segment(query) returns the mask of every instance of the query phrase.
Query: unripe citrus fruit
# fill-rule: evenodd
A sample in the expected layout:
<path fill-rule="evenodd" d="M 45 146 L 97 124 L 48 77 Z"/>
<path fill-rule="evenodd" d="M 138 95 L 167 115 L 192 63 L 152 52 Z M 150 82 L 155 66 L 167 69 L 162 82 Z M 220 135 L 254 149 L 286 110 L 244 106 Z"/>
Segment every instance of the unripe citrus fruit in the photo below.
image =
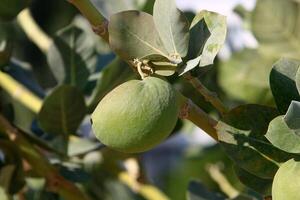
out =
<path fill-rule="evenodd" d="M 299 193 L 300 185 L 300 162 L 298 162 L 294 160 L 290 160 L 281 165 L 274 178 L 272 186 L 272 199 L 275 200 L 293 200 L 300 199 L 300 191 Z"/>
<path fill-rule="evenodd" d="M 148 150 L 158 144 L 170 134 L 176 124 L 180 108 L 179 96 L 176 90 L 167 82 L 159 78 L 153 77 L 148 77 L 143 80 L 131 80 L 120 85 L 105 96 L 98 105 L 92 115 L 93 129 L 96 136 L 102 143 L 118 151 L 129 153 L 135 153 Z"/>

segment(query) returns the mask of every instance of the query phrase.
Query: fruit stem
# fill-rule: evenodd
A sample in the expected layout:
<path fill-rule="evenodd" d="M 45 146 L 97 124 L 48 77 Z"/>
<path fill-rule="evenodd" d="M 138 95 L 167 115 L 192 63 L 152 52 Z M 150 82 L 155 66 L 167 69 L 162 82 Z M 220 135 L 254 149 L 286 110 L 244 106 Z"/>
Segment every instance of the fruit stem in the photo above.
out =
<path fill-rule="evenodd" d="M 226 107 L 218 97 L 216 93 L 211 91 L 204 86 L 200 80 L 193 76 L 192 75 L 190 72 L 188 72 L 183 75 L 186 80 L 189 81 L 190 85 L 191 83 L 195 89 L 204 97 L 206 101 L 210 102 L 215 108 L 222 116 L 228 112 L 228 110 Z"/>
<path fill-rule="evenodd" d="M 91 2 L 90 0 L 68 0 L 69 2 L 75 6 L 90 23 L 94 32 L 101 37 L 107 42 L 109 41 L 108 28 L 108 22 L 104 16 L 99 12 Z"/>
<path fill-rule="evenodd" d="M 217 132 L 215 128 L 218 122 L 211 117 L 194 103 L 192 100 L 187 98 L 180 94 L 180 103 L 181 110 L 179 116 L 179 118 L 186 119 L 192 122 L 198 127 L 200 128 L 213 138 L 215 141 L 219 141 L 218 140 Z"/>
<path fill-rule="evenodd" d="M 29 39 L 40 48 L 43 53 L 46 53 L 50 47 L 52 42 L 52 39 L 38 26 L 36 22 L 33 18 L 28 8 L 26 8 L 18 15 L 17 20 L 19 24 L 23 30 L 26 34 Z"/>

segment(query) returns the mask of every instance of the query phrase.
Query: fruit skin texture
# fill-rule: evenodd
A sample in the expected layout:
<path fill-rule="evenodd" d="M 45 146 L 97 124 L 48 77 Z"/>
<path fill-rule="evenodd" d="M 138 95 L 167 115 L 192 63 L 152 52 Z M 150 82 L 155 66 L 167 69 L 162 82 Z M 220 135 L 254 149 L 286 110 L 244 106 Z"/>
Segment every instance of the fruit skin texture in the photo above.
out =
<path fill-rule="evenodd" d="M 272 199 L 275 200 L 293 200 L 300 199 L 300 191 L 299 193 L 300 185 L 300 162 L 297 162 L 293 160 L 290 160 L 281 165 L 274 178 L 272 188 Z"/>
<path fill-rule="evenodd" d="M 102 143 L 116 150 L 127 153 L 136 153 L 146 151 L 158 144 L 168 136 L 176 125 L 180 108 L 179 101 L 179 96 L 169 83 L 159 78 L 153 77 L 148 77 L 143 80 L 131 80 L 120 85 L 105 96 L 98 105 L 92 115 L 93 129 L 96 136 Z"/>

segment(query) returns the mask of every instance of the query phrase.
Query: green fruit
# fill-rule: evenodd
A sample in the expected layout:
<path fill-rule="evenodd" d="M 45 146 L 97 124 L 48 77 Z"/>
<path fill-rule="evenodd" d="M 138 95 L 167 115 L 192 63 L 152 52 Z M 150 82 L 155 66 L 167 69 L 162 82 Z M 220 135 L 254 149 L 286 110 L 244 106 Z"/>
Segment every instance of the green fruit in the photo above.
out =
<path fill-rule="evenodd" d="M 300 199 L 300 191 L 299 193 L 300 185 L 300 162 L 296 162 L 295 160 L 290 160 L 281 165 L 274 178 L 272 188 L 272 199 L 275 200 L 293 200 Z"/>
<path fill-rule="evenodd" d="M 9 21 L 14 19 L 19 13 L 22 10 L 30 3 L 30 0 L 1 0 L 0 7 L 0 20 Z"/>
<path fill-rule="evenodd" d="M 102 143 L 116 150 L 127 153 L 133 153 L 142 152 L 150 149 L 164 140 L 172 131 L 176 124 L 180 108 L 179 95 L 172 87 L 169 83 L 161 79 L 154 77 L 148 77 L 143 80 L 131 80 L 120 85 L 105 96 L 98 105 L 92 115 L 93 129 L 96 136 Z"/>

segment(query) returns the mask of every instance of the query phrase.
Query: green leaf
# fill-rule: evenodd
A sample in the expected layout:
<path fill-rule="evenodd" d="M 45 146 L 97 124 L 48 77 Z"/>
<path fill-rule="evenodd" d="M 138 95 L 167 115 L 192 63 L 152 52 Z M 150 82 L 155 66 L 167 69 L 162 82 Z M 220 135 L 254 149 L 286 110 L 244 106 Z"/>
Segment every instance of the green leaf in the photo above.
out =
<path fill-rule="evenodd" d="M 300 68 L 298 68 L 296 75 L 296 76 L 295 80 L 296 78 L 295 82 L 296 80 L 296 85 L 298 92 L 299 95 L 300 93 Z M 300 65 L 300 62 L 299 63 Z"/>
<path fill-rule="evenodd" d="M 76 156 L 88 153 L 88 152 L 93 151 L 101 147 L 101 144 L 98 142 L 92 141 L 87 139 L 75 137 L 72 137 L 69 143 L 68 148 L 68 156 Z"/>
<path fill-rule="evenodd" d="M 278 167 L 278 163 L 284 162 L 294 156 L 276 148 L 263 137 L 267 130 L 269 122 L 278 115 L 275 109 L 269 107 L 257 105 L 243 105 L 231 110 L 222 120 L 225 122 L 219 122 L 217 126 L 217 130 L 220 143 L 231 159 L 234 160 L 237 165 L 248 172 L 261 178 L 269 179 L 273 177 Z"/>
<path fill-rule="evenodd" d="M 54 37 L 52 46 L 50 48 L 47 55 L 48 62 L 50 66 L 55 77 L 60 84 L 69 84 L 77 87 L 83 89 L 87 82 L 90 73 L 94 72 L 96 67 L 97 57 L 94 40 L 86 33 L 81 28 L 71 25 L 59 31 L 55 37 Z"/>
<path fill-rule="evenodd" d="M 264 178 L 272 178 L 275 174 L 278 168 L 277 163 L 267 157 L 258 150 L 256 149 L 257 147 L 261 149 L 266 148 L 264 149 L 268 151 L 272 151 L 273 147 L 272 145 L 262 141 L 258 141 L 258 140 L 254 138 L 249 136 L 250 131 L 240 130 L 221 122 L 219 122 L 217 126 L 218 135 L 220 143 L 225 151 L 228 155 L 238 166 L 251 173 L 259 177 Z"/>
<path fill-rule="evenodd" d="M 199 19 L 196 17 L 195 17 L 192 22 L 192 23 L 190 27 L 190 34 L 189 47 L 188 54 L 187 58 L 190 60 L 193 59 L 198 58 L 201 56 L 204 46 L 208 39 L 211 35 L 210 31 L 206 23 L 204 18 L 200 19 Z"/>
<path fill-rule="evenodd" d="M 297 102 L 293 101 L 290 106 L 285 116 L 280 116 L 271 121 L 266 137 L 274 146 L 278 147 L 278 148 L 290 153 L 300 153 L 300 122 L 299 124 L 300 118 L 300 102 Z"/>
<path fill-rule="evenodd" d="M 163 44 L 156 29 L 154 24 L 153 17 L 147 13 L 136 11 L 124 11 L 111 16 L 109 26 L 109 42 L 112 49 L 121 57 L 126 60 L 143 59 L 147 59 L 159 61 L 168 61 L 168 53 Z"/>
<path fill-rule="evenodd" d="M 235 165 L 234 168 L 234 170 L 239 179 L 244 185 L 261 194 L 265 196 L 267 196 L 271 194 L 272 180 L 273 179 L 264 179 L 254 175 L 239 167 Z"/>
<path fill-rule="evenodd" d="M 258 0 L 255 8 L 252 15 L 252 29 L 254 33 L 260 44 L 261 48 L 277 57 L 299 58 L 300 52 L 300 31 L 299 14 L 300 8 L 299 1 L 283 0 Z"/>
<path fill-rule="evenodd" d="M 14 19 L 19 13 L 22 10 L 32 1 L 30 0 L 1 0 L 0 9 L 0 20 L 9 21 Z"/>
<path fill-rule="evenodd" d="M 288 199 L 299 199 L 300 197 L 299 189 L 300 185 L 299 177 L 300 173 L 300 163 L 296 160 L 292 159 L 288 161 L 281 165 L 274 178 L 273 184 L 272 187 L 272 198 L 275 200 Z"/>
<path fill-rule="evenodd" d="M 135 76 L 129 66 L 119 58 L 116 58 L 104 68 L 96 77 L 97 81 L 97 84 L 89 100 L 88 107 L 88 111 L 91 113 L 95 109 L 97 105 L 104 96 L 110 91 L 118 85 L 134 77 Z"/>
<path fill-rule="evenodd" d="M 187 197 L 188 200 L 225 200 L 225 198 L 218 194 L 216 194 L 208 190 L 201 182 L 197 181 L 190 181 L 190 182 L 188 186 Z"/>
<path fill-rule="evenodd" d="M 210 33 L 210 37 L 206 40 L 207 34 L 203 33 L 204 38 L 203 39 L 199 41 L 201 46 L 202 41 L 206 41 L 204 46 L 202 51 L 201 58 L 199 66 L 205 66 L 213 64 L 213 62 L 217 54 L 222 47 L 225 41 L 226 37 L 227 28 L 226 21 L 226 17 L 217 13 L 204 10 L 197 14 L 193 20 L 191 25 L 191 29 L 198 23 L 202 20 L 204 19 L 206 25 Z"/>
<path fill-rule="evenodd" d="M 295 60 L 289 59 L 280 59 L 279 61 L 275 63 L 270 74 L 270 85 L 276 104 L 279 111 L 283 114 L 286 112 L 292 100 L 300 101 L 300 97 L 297 89 L 295 80 L 296 78 L 296 74 L 299 68 L 300 62 Z"/>
<path fill-rule="evenodd" d="M 234 54 L 230 60 L 222 62 L 219 67 L 219 78 L 220 85 L 225 92 L 232 98 L 245 101 L 248 103 L 271 104 L 273 99 L 271 91 L 269 85 L 269 76 L 271 69 L 272 65 L 275 60 L 274 58 L 262 55 L 256 50 L 246 49 L 242 51 Z"/>
<path fill-rule="evenodd" d="M 77 129 L 85 115 L 86 111 L 86 108 L 83 95 L 79 90 L 74 87 L 66 85 L 63 85 L 58 87 L 45 99 L 41 110 L 38 115 L 38 120 L 40 125 L 42 129 L 48 133 L 57 135 L 61 135 L 65 138 L 70 134 L 75 134 Z"/>
<path fill-rule="evenodd" d="M 173 58 L 173 62 L 178 64 L 182 62 L 182 58 L 186 56 L 188 50 L 189 38 L 189 22 L 181 11 L 177 9 L 176 5 L 175 0 L 156 0 L 154 5 L 153 14 L 154 22 L 157 30 L 170 58 Z"/>
<path fill-rule="evenodd" d="M 180 76 L 193 69 L 198 66 L 201 59 L 201 56 L 197 57 L 197 58 L 187 61 L 183 67 L 179 70 L 179 74 Z"/>

